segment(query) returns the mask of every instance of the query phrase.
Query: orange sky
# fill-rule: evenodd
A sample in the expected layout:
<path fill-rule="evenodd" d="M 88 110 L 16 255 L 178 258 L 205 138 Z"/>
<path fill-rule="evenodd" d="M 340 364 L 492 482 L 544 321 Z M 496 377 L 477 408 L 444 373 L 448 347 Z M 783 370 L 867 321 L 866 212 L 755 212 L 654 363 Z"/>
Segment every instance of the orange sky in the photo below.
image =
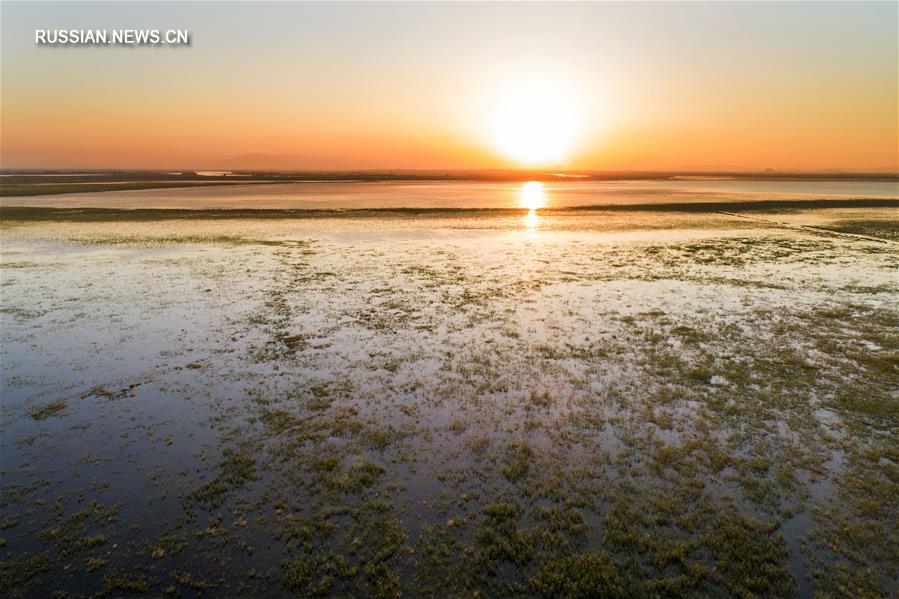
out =
<path fill-rule="evenodd" d="M 211 168 L 244 154 L 290 155 L 298 168 L 483 168 L 533 166 L 579 169 L 898 169 L 897 3 L 473 4 L 325 4 L 169 3 L 26 4 L 3 2 L 0 62 L 0 167 L 9 168 Z M 562 158 L 525 166 L 504 150 L 490 123 L 530 93 L 551 94 L 576 127 Z M 194 42 L 187 48 L 55 48 L 34 46 L 35 27 L 187 28 Z M 552 130 L 554 115 L 526 117 L 524 129 L 543 119 Z"/>

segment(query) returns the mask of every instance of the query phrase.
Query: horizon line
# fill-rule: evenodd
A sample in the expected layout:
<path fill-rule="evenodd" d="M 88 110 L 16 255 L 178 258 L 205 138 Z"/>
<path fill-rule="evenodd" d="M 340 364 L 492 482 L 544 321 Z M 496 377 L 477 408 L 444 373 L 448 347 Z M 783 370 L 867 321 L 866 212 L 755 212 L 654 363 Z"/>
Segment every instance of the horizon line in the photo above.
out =
<path fill-rule="evenodd" d="M 260 168 L 165 167 L 55 167 L 51 166 L 33 167 L 0 167 L 0 174 L 6 175 L 52 173 L 70 174 L 81 173 L 97 174 L 116 173 L 146 173 L 187 175 L 205 173 L 278 174 L 290 175 L 327 174 L 347 175 L 360 173 L 367 174 L 391 174 L 395 173 L 422 174 L 475 174 L 480 173 L 517 174 L 536 173 L 555 176 L 576 175 L 634 174 L 679 175 L 810 175 L 838 174 L 843 175 L 899 175 L 899 165 L 889 167 L 854 168 L 836 167 L 809 169 L 768 167 L 760 168 L 598 168 L 509 167 L 431 168 L 380 167 L 350 168 L 298 168 L 294 169 Z"/>

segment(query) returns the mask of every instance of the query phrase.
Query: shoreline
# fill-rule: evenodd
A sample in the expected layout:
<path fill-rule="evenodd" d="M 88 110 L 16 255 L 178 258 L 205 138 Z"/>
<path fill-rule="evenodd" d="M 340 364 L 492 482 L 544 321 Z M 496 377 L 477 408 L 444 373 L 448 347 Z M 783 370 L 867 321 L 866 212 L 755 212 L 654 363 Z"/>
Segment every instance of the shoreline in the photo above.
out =
<path fill-rule="evenodd" d="M 742 181 L 771 182 L 899 182 L 899 174 L 886 172 L 856 173 L 744 172 L 684 171 L 567 171 L 557 172 L 535 171 L 327 171 L 287 172 L 229 171 L 214 175 L 205 175 L 190 171 L 179 173 L 152 171 L 46 171 L 0 171 L 0 198 L 143 190 L 284 183 L 430 183 L 444 182 L 465 183 L 523 183 L 528 181 L 577 183 L 659 181 L 669 181 L 673 183 Z"/>
<path fill-rule="evenodd" d="M 217 220 L 244 219 L 285 219 L 403 217 L 515 216 L 527 214 L 528 208 L 452 207 L 417 207 L 305 209 L 253 208 L 215 208 L 211 209 L 163 208 L 54 207 L 21 205 L 17 206 L 0 206 L 0 221 L 73 221 L 168 220 L 210 219 Z M 579 213 L 608 212 L 672 212 L 679 213 L 760 212 L 842 208 L 899 208 L 899 199 L 871 198 L 846 199 L 726 201 L 624 204 L 599 204 L 538 209 L 540 216 L 571 216 Z"/>

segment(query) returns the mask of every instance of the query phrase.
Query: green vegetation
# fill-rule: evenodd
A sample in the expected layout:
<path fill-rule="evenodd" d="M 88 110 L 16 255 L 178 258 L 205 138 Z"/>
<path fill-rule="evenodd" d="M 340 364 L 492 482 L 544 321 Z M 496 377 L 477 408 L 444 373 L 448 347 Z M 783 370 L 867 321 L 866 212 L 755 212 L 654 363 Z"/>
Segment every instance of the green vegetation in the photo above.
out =
<path fill-rule="evenodd" d="M 4 478 L 0 503 L 0 593 L 16 597 L 68 595 L 400 596 L 699 597 L 889 596 L 899 575 L 899 452 L 896 403 L 899 374 L 894 251 L 878 241 L 770 224 L 768 220 L 796 215 L 755 212 L 764 221 L 683 214 L 627 214 L 639 222 L 622 229 L 612 211 L 561 218 L 534 238 L 518 235 L 516 212 L 475 216 L 454 212 L 429 215 L 453 232 L 436 240 L 397 216 L 398 240 L 361 243 L 367 227 L 350 219 L 322 222 L 320 235 L 276 211 L 268 224 L 206 222 L 199 215 L 131 229 L 86 212 L 76 224 L 4 222 L 19 234 L 52 226 L 54 247 L 2 262 L 4 287 L 29 313 L 8 312 L 3 340 L 24 349 L 51 382 L 36 380 L 24 366 L 8 382 L 13 405 L 4 404 Z M 105 372 L 66 339 L 84 339 L 110 321 L 124 330 L 108 347 L 138 356 Z M 50 363 L 71 363 L 70 382 L 55 391 Z M 72 293 L 46 299 L 44 289 L 58 277 Z M 178 289 L 177 298 L 145 297 L 160 282 Z M 469 243 L 468 228 L 489 239 L 490 252 Z M 72 333 L 54 342 L 47 333 L 50 320 Z M 663 225 L 677 235 L 629 235 Z M 707 217 L 734 224 L 719 231 L 704 226 Z M 614 244 L 596 230 L 629 233 Z M 117 245 L 101 253 L 91 243 Z"/>
<path fill-rule="evenodd" d="M 533 452 L 530 446 L 526 444 L 513 444 L 507 450 L 503 457 L 502 468 L 502 473 L 510 482 L 517 482 L 524 478 L 529 473 Z"/>
<path fill-rule="evenodd" d="M 17 589 L 20 593 L 35 578 L 50 571 L 53 566 L 53 560 L 48 556 L 41 554 L 27 556 L 15 561 L 0 561 L 0 593 L 14 593 Z"/>
<path fill-rule="evenodd" d="M 29 412 L 29 416 L 35 420 L 44 420 L 51 417 L 63 415 L 66 409 L 67 405 L 63 399 L 45 404 L 36 408 Z"/>
<path fill-rule="evenodd" d="M 525 566 L 533 557 L 532 537 L 529 533 L 518 528 L 518 521 L 521 515 L 521 509 L 517 504 L 509 502 L 496 502 L 484 506 L 484 518 L 476 530 L 475 538 L 480 548 L 480 558 L 489 573 L 495 574 L 500 561 L 508 561 L 518 566 Z"/>
<path fill-rule="evenodd" d="M 592 551 L 582 554 L 563 558 L 545 563 L 530 581 L 531 588 L 537 593 L 545 597 L 568 597 L 574 599 L 605 598 L 613 599 L 638 596 L 619 575 L 617 568 L 607 555 L 601 552 Z"/>
<path fill-rule="evenodd" d="M 202 485 L 187 495 L 185 506 L 190 509 L 195 504 L 207 510 L 215 509 L 223 504 L 228 494 L 233 490 L 243 487 L 247 482 L 256 478 L 256 459 L 251 455 L 233 448 L 225 448 L 219 467 L 219 472 L 214 479 Z"/>

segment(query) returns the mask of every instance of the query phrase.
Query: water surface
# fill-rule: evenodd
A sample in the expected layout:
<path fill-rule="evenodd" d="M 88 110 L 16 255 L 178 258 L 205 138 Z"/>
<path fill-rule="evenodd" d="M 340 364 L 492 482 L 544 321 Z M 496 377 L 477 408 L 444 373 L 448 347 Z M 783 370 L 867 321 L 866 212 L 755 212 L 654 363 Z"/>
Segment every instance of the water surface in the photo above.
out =
<path fill-rule="evenodd" d="M 51 206 L 68 207 L 221 209 L 232 208 L 302 209 L 403 208 L 522 208 L 524 183 L 442 182 L 313 182 L 241 185 L 63 194 L 48 196 L 12 197 L 0 199 L 0 206 Z M 600 205 L 663 204 L 690 202 L 754 201 L 784 199 L 899 198 L 899 183 L 888 181 L 746 180 L 729 180 L 680 180 L 543 182 L 541 186 L 545 208 Z"/>

